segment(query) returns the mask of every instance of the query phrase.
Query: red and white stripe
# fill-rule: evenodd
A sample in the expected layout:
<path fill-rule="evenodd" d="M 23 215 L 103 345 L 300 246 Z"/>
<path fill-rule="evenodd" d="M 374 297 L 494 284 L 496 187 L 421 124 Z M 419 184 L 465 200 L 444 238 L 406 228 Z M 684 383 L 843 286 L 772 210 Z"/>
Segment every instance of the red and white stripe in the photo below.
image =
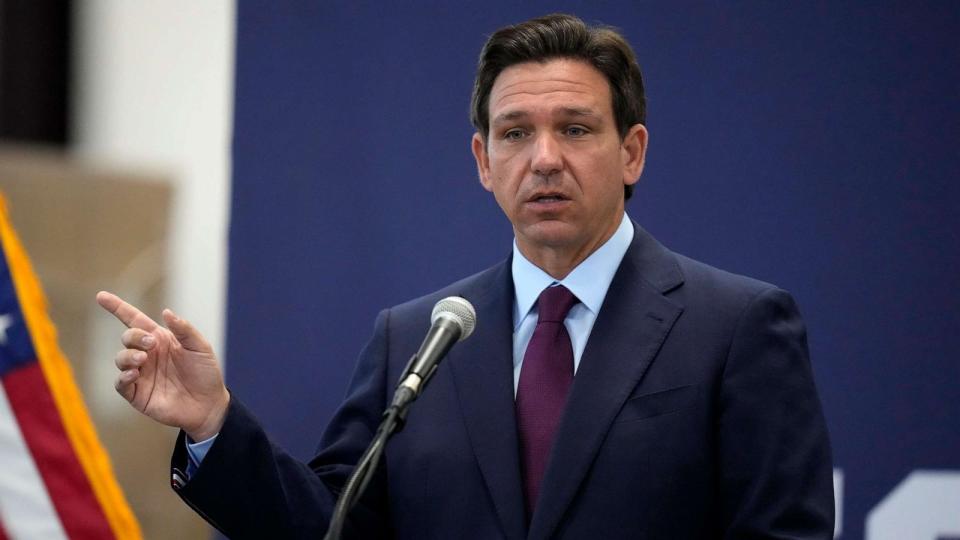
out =
<path fill-rule="evenodd" d="M 0 538 L 6 537 L 18 540 L 23 539 L 66 539 L 67 537 L 42 478 L 29 450 L 3 385 L 0 385 L 0 460 L 4 481 L 0 483 Z"/>
<path fill-rule="evenodd" d="M 2 376 L 3 408 L 0 412 L 0 433 L 9 444 L 0 444 L 4 453 L 0 458 L 5 473 L 10 478 L 0 488 L 0 515 L 7 533 L 14 539 L 63 538 L 78 540 L 113 538 L 113 533 L 68 437 L 40 365 L 34 362 L 15 369 Z"/>

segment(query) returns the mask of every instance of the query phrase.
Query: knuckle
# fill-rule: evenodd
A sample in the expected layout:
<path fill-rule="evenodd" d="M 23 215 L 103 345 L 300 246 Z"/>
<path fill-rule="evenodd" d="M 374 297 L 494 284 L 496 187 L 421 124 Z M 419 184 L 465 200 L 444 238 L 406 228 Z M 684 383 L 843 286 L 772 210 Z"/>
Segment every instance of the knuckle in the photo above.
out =
<path fill-rule="evenodd" d="M 121 341 L 123 345 L 128 346 L 132 345 L 136 338 L 136 329 L 128 329 L 123 332 L 121 336 Z"/>
<path fill-rule="evenodd" d="M 115 359 L 115 363 L 120 370 L 125 370 L 135 366 L 144 359 L 145 354 L 140 351 L 131 349 L 125 349 L 118 352 Z"/>

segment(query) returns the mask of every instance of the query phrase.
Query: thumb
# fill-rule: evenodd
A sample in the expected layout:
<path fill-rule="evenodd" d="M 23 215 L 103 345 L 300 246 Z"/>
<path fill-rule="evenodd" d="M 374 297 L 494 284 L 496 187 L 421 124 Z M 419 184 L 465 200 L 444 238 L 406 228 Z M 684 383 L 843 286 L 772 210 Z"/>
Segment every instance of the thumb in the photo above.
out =
<path fill-rule="evenodd" d="M 174 335 L 185 349 L 198 352 L 208 353 L 212 352 L 211 347 L 200 332 L 190 323 L 186 320 L 179 318 L 171 309 L 165 309 L 162 313 L 162 315 L 167 327 Z"/>

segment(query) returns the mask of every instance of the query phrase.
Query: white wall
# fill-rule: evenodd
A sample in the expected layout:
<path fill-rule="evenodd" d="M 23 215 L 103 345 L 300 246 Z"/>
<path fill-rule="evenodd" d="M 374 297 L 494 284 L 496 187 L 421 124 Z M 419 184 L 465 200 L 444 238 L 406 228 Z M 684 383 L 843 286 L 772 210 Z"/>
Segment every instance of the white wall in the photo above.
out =
<path fill-rule="evenodd" d="M 155 171 L 172 178 L 175 190 L 170 243 L 171 267 L 166 270 L 170 307 L 199 327 L 218 351 L 223 351 L 227 227 L 229 196 L 230 144 L 232 128 L 235 4 L 228 0 L 86 0 L 75 4 L 75 49 L 73 137 L 76 154 L 102 163 Z"/>

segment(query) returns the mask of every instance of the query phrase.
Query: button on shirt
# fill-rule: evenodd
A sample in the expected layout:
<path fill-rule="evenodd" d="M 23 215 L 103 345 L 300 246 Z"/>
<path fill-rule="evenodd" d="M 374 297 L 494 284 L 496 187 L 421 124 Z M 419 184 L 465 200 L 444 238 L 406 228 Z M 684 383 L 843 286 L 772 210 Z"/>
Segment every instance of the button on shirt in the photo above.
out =
<path fill-rule="evenodd" d="M 578 368 L 586 343 L 613 278 L 633 238 L 634 230 L 630 219 L 624 214 L 621 223 L 610 239 L 578 265 L 562 280 L 558 281 L 524 257 L 514 240 L 512 266 L 515 295 L 513 319 L 514 326 L 513 341 L 514 390 L 516 396 L 524 355 L 537 323 L 538 315 L 536 301 L 545 288 L 559 284 L 567 288 L 581 301 L 570 310 L 564 323 L 570 337 L 574 356 L 574 374 Z"/>
<path fill-rule="evenodd" d="M 563 279 L 559 282 L 524 257 L 514 241 L 512 267 L 515 295 L 513 320 L 514 324 L 513 342 L 514 390 L 516 396 L 524 354 L 537 324 L 538 314 L 535 303 L 543 289 L 551 285 L 563 284 L 581 301 L 570 310 L 564 322 L 570 337 L 574 355 L 574 374 L 577 369 L 588 338 L 612 280 L 634 236 L 634 229 L 628 216 L 624 213 L 621 223 L 609 240 L 576 267 Z M 187 444 L 189 459 L 187 477 L 192 476 L 216 439 L 216 435 L 206 440 Z"/>

